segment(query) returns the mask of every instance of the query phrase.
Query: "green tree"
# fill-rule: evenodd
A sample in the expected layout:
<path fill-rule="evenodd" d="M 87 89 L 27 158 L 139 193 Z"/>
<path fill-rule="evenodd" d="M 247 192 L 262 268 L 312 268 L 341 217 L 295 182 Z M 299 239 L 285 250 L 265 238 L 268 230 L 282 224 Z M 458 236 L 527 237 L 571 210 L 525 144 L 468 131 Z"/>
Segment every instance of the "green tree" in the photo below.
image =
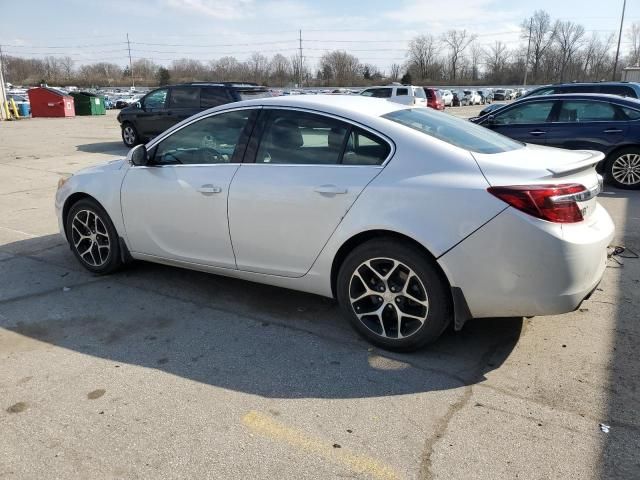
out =
<path fill-rule="evenodd" d="M 168 69 L 163 67 L 160 67 L 157 72 L 156 75 L 156 79 L 158 83 L 159 86 L 163 86 L 169 84 L 170 78 L 170 73 Z"/>

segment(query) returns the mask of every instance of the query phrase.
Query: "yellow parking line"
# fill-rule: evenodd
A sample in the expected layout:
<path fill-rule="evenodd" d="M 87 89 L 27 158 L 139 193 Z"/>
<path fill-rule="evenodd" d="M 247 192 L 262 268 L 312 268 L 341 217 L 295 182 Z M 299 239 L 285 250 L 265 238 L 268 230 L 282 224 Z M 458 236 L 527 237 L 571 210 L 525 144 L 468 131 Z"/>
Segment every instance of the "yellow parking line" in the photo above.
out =
<path fill-rule="evenodd" d="M 400 477 L 392 468 L 372 458 L 354 453 L 344 448 L 334 448 L 332 443 L 313 438 L 300 431 L 277 422 L 268 416 L 256 411 L 249 411 L 242 419 L 243 424 L 252 431 L 265 437 L 284 442 L 303 451 L 317 455 L 335 463 L 345 466 L 357 473 L 364 473 L 376 478 L 384 480 L 394 480 Z"/>

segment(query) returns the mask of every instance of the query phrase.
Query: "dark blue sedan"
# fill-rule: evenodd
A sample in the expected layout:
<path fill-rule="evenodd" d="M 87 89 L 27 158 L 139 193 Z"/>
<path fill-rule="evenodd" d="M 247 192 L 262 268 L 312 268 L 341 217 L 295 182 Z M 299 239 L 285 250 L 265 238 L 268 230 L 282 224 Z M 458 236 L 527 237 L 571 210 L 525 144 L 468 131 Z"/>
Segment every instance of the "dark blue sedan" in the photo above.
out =
<path fill-rule="evenodd" d="M 598 167 L 598 171 L 604 174 L 606 179 L 615 186 L 628 189 L 640 189 L 640 100 L 601 94 L 564 94 L 556 95 L 525 97 L 497 111 L 470 120 L 521 142 L 571 149 L 584 149 L 601 151 L 606 155 L 605 159 Z"/>

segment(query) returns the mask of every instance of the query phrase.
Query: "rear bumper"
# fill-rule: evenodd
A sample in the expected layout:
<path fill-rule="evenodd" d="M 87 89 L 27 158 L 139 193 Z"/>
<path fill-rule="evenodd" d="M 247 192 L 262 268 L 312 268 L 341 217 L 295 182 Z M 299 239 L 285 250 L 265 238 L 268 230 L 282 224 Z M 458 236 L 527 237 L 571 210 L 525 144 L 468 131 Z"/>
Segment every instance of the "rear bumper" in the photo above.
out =
<path fill-rule="evenodd" d="M 592 216 L 586 221 L 576 224 L 555 224 L 536 219 L 511 208 L 507 209 L 483 227 L 438 259 L 452 286 L 460 288 L 463 293 L 471 316 L 477 318 L 494 317 L 552 315 L 574 311 L 588 295 L 595 290 L 605 270 L 607 257 L 607 248 L 613 236 L 614 224 L 606 211 L 599 203 Z"/>

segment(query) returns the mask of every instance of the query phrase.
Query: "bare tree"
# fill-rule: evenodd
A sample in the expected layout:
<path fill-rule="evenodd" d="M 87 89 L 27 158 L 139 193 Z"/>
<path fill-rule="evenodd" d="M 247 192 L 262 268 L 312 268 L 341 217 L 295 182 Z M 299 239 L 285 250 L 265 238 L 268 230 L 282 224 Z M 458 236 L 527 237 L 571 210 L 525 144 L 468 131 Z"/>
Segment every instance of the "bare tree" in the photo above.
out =
<path fill-rule="evenodd" d="M 567 66 L 574 55 L 582 45 L 585 32 L 584 26 L 568 21 L 561 21 L 557 20 L 555 24 L 554 31 L 554 37 L 560 56 L 560 82 L 564 81 Z"/>
<path fill-rule="evenodd" d="M 250 74 L 250 79 L 255 82 L 261 84 L 266 83 L 269 76 L 269 59 L 265 56 L 255 51 L 250 57 L 247 62 L 247 66 L 249 70 Z"/>
<path fill-rule="evenodd" d="M 484 56 L 486 64 L 486 68 L 490 79 L 491 79 L 495 82 L 503 82 L 502 75 L 510 56 L 506 44 L 500 41 L 495 41 L 494 45 L 490 46 L 484 53 Z"/>
<path fill-rule="evenodd" d="M 344 51 L 336 50 L 324 54 L 320 60 L 320 67 L 323 71 L 330 72 L 331 77 L 330 80 L 336 85 L 354 85 L 362 70 L 358 58 Z"/>
<path fill-rule="evenodd" d="M 475 42 L 472 42 L 470 47 L 471 67 L 471 77 L 473 81 L 477 81 L 480 77 L 480 66 L 481 62 L 484 52 L 481 46 Z"/>
<path fill-rule="evenodd" d="M 271 59 L 270 68 L 271 78 L 273 83 L 278 86 L 284 86 L 291 80 L 292 69 L 290 61 L 286 57 L 281 54 L 277 54 Z"/>
<path fill-rule="evenodd" d="M 603 42 L 595 31 L 587 41 L 583 54 L 584 62 L 583 70 L 584 74 L 587 79 L 596 80 L 602 79 L 605 73 L 609 70 L 610 64 L 610 54 L 614 39 L 614 35 L 610 34 Z"/>
<path fill-rule="evenodd" d="M 449 59 L 451 68 L 450 70 L 451 74 L 450 77 L 452 81 L 456 81 L 457 70 L 463 53 L 468 46 L 475 40 L 476 36 L 468 33 L 466 30 L 448 30 L 442 37 L 442 41 L 448 46 L 449 52 Z"/>
<path fill-rule="evenodd" d="M 426 79 L 430 78 L 430 70 L 436 58 L 438 47 L 438 42 L 431 34 L 426 35 L 421 35 L 414 38 L 410 41 L 407 54 L 408 58 L 408 66 L 417 79 Z"/>
<path fill-rule="evenodd" d="M 630 45 L 630 49 L 628 57 L 628 64 L 634 66 L 638 66 L 640 63 L 640 23 L 634 22 L 631 26 L 627 32 L 627 37 L 629 41 Z"/>
<path fill-rule="evenodd" d="M 524 20 L 521 26 L 524 36 L 528 38 L 531 27 L 531 58 L 530 62 L 532 66 L 533 82 L 536 83 L 540 81 L 538 79 L 540 64 L 547 50 L 554 40 L 554 27 L 552 23 L 550 15 L 544 10 L 536 10 L 531 18 Z"/>
<path fill-rule="evenodd" d="M 59 59 L 60 69 L 62 78 L 64 82 L 69 82 L 72 80 L 74 65 L 74 60 L 68 56 L 64 56 Z"/>
<path fill-rule="evenodd" d="M 390 73 L 389 78 L 393 81 L 397 81 L 400 75 L 400 71 L 401 67 L 398 63 L 392 63 L 390 67 Z"/>

